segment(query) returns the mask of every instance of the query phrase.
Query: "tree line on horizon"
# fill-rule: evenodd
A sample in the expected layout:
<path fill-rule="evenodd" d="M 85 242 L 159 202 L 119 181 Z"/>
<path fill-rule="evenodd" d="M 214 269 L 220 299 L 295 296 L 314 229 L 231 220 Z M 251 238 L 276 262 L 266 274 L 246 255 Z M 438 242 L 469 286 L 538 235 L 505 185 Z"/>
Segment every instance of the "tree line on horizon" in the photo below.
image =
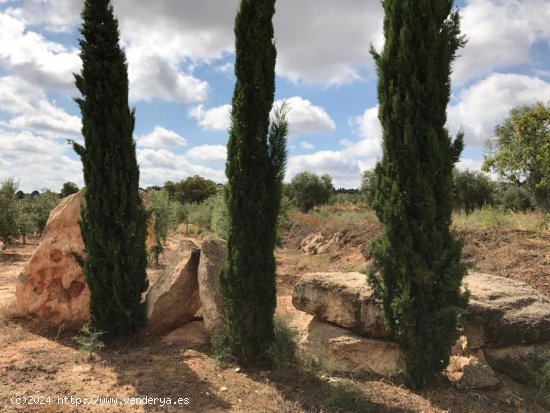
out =
<path fill-rule="evenodd" d="M 461 259 L 462 243 L 450 230 L 452 209 L 459 203 L 466 211 L 489 200 L 457 195 L 458 187 L 465 194 L 473 187 L 482 192 L 488 191 L 483 175 L 454 170 L 465 144 L 462 132 L 453 138 L 445 127 L 452 65 L 466 41 L 460 30 L 460 17 L 451 0 L 433 1 L 430 7 L 416 0 L 383 0 L 385 45 L 381 51 L 371 49 L 378 77 L 379 116 L 383 130 L 383 154 L 374 171 L 364 173 L 362 193 L 366 195 L 385 231 L 372 245 L 373 264 L 368 279 L 383 300 L 386 324 L 404 352 L 404 378 L 413 387 L 425 387 L 446 367 L 469 296 L 459 289 L 467 268 Z M 227 262 L 218 277 L 225 308 L 225 327 L 216 340 L 244 367 L 272 367 L 278 331 L 274 318 L 276 302 L 276 264 L 274 255 L 283 200 L 285 193 L 304 212 L 325 201 L 335 192 L 330 176 L 302 172 L 288 185 L 282 184 L 286 168 L 288 124 L 284 104 L 269 117 L 274 104 L 276 51 L 273 24 L 275 0 L 241 0 L 235 19 L 235 87 L 233 93 L 226 168 L 227 184 L 222 187 L 196 176 L 177 183 L 168 182 L 153 196 L 158 214 L 166 214 L 171 202 L 197 204 L 217 196 L 225 210 L 227 247 Z M 81 265 L 91 293 L 90 313 L 92 326 L 102 331 L 107 341 L 133 337 L 146 323 L 142 294 L 147 290 L 145 237 L 148 216 L 139 193 L 139 175 L 134 138 L 135 111 L 129 107 L 127 61 L 120 44 L 118 25 L 110 0 L 85 0 L 82 12 L 81 46 L 82 71 L 74 77 L 82 97 L 75 99 L 81 111 L 84 145 L 71 142 L 82 163 L 86 189 L 80 224 L 86 254 L 76 258 Z M 538 102 L 533 108 L 515 109 L 498 131 L 483 168 L 493 170 L 519 186 L 524 184 L 539 207 L 548 213 L 549 176 L 548 107 Z M 522 158 L 523 148 L 541 144 L 543 149 Z M 162 238 L 165 227 L 156 229 Z M 10 196 L 16 196 L 12 186 Z"/>

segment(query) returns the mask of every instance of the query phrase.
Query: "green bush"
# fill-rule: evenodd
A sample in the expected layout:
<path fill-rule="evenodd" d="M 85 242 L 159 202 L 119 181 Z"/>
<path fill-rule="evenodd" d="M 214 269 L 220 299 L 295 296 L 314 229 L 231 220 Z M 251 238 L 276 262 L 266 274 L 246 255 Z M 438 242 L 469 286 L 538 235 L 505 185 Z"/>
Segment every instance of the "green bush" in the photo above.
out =
<path fill-rule="evenodd" d="M 517 212 L 521 211 L 524 212 L 533 209 L 533 200 L 531 195 L 529 191 L 525 188 L 514 185 L 510 185 L 500 194 L 499 201 L 503 208 Z"/>
<path fill-rule="evenodd" d="M 170 231 L 176 229 L 179 224 L 184 221 L 183 207 L 177 201 L 171 201 L 168 192 L 164 189 L 157 191 L 154 190 L 149 192 L 149 196 L 151 201 L 151 210 L 153 211 L 155 218 L 155 234 L 158 240 L 165 241 Z"/>
<path fill-rule="evenodd" d="M 467 215 L 475 209 L 479 209 L 487 205 L 492 205 L 494 201 L 494 185 L 487 176 L 480 172 L 468 170 L 464 171 L 453 169 L 453 200 L 455 208 L 464 210 Z"/>

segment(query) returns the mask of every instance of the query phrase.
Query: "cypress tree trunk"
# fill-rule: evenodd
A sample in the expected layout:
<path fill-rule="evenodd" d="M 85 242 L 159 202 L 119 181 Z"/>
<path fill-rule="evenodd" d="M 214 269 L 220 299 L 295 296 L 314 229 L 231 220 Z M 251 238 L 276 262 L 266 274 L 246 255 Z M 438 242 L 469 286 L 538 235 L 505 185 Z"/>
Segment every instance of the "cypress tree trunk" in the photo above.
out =
<path fill-rule="evenodd" d="M 284 108 L 277 112 L 276 117 L 270 128 L 270 111 L 274 101 L 276 51 L 273 41 L 273 20 L 275 0 L 242 0 L 235 22 L 236 50 L 235 74 L 237 78 L 232 101 L 231 125 L 226 170 L 228 181 L 226 196 L 229 214 L 228 255 L 226 266 L 220 273 L 221 288 L 226 304 L 226 326 L 230 345 L 235 356 L 245 365 L 253 365 L 265 361 L 266 353 L 274 338 L 273 318 L 276 304 L 275 267 L 274 250 L 276 242 L 276 226 L 286 159 L 286 141 L 287 127 Z"/>
<path fill-rule="evenodd" d="M 139 184 L 139 174 L 133 138 L 135 117 L 128 105 L 128 79 L 126 58 L 119 46 L 118 23 L 109 0 L 86 0 L 82 14 L 83 21 L 80 44 L 83 65 L 81 74 L 75 75 L 76 84 L 83 97 L 76 99 L 82 114 L 84 147 L 73 142 L 74 149 L 81 157 L 86 188 L 85 198 L 86 204 L 82 211 L 80 224 L 86 255 L 82 266 L 91 292 L 90 312 L 93 325 L 112 337 L 132 334 L 145 323 L 145 315 L 141 295 L 147 288 L 146 268 L 147 260 L 145 245 L 147 215 L 142 205 L 138 190 Z"/>
<path fill-rule="evenodd" d="M 383 158 L 376 168 L 377 192 L 373 206 L 384 227 L 384 234 L 372 244 L 374 265 L 369 278 L 382 292 L 387 323 L 404 351 L 405 375 L 412 386 L 423 386 L 448 364 L 451 346 L 458 336 L 457 327 L 458 316 L 467 306 L 467 295 L 460 292 L 460 285 L 467 268 L 461 262 L 462 245 L 450 232 L 452 205 L 452 169 L 464 147 L 461 133 L 453 143 L 446 128 L 446 110 L 450 95 L 450 80 L 451 66 L 457 51 L 465 42 L 460 33 L 458 12 L 452 9 L 452 0 L 383 0 L 385 45 L 381 55 L 373 51 L 378 73 L 379 118 L 383 127 Z M 377 270 L 381 276 L 381 284 L 374 275 Z"/>

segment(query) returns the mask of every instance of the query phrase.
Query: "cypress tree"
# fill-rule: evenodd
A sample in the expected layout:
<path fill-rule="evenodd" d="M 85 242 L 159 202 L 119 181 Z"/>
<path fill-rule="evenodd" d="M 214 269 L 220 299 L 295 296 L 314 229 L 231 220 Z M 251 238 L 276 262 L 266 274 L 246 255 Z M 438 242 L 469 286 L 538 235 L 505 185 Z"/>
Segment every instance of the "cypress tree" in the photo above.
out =
<path fill-rule="evenodd" d="M 376 168 L 377 193 L 374 202 L 375 210 L 384 227 L 383 235 L 372 243 L 373 265 L 369 278 L 382 294 L 387 324 L 404 351 L 405 377 L 412 386 L 422 387 L 448 364 L 451 346 L 458 336 L 457 327 L 458 317 L 467 305 L 467 294 L 461 293 L 460 286 L 467 269 L 461 261 L 462 244 L 450 232 L 452 205 L 452 170 L 463 148 L 463 137 L 461 133 L 453 141 L 446 128 L 446 110 L 450 95 L 451 66 L 465 40 L 460 34 L 458 11 L 453 9 L 453 0 L 383 0 L 385 15 L 384 23 L 385 45 L 381 55 L 372 50 L 378 73 L 379 118 L 383 128 L 383 156 Z M 377 271 L 381 278 L 374 277 Z"/>
<path fill-rule="evenodd" d="M 82 13 L 83 24 L 80 30 L 82 35 L 80 56 L 83 63 L 81 74 L 75 75 L 76 85 L 83 97 L 75 99 L 82 113 L 82 133 L 84 137 L 84 147 L 73 142 L 74 149 L 81 157 L 86 188 L 85 205 L 81 212 L 80 226 L 85 248 L 85 257 L 81 264 L 91 293 L 90 313 L 93 325 L 113 337 L 122 337 L 133 333 L 144 324 L 145 316 L 141 295 L 147 288 L 146 268 L 147 260 L 145 245 L 147 214 L 142 205 L 139 193 L 139 173 L 133 136 L 135 117 L 128 104 L 128 80 L 126 57 L 119 45 L 118 23 L 109 0 L 86 0 Z"/>
<path fill-rule="evenodd" d="M 286 160 L 286 144 L 287 126 L 284 106 L 278 110 L 270 127 L 270 112 L 274 101 L 276 48 L 273 42 L 274 34 L 272 20 L 275 10 L 275 0 L 242 0 L 235 21 L 236 53 L 235 69 L 236 81 L 232 102 L 231 123 L 226 170 L 228 180 L 226 198 L 229 214 L 229 228 L 227 244 L 228 254 L 226 266 L 220 273 L 220 284 L 226 307 L 226 321 L 227 337 L 233 353 L 244 365 L 264 364 L 270 346 L 274 338 L 274 325 L 273 318 L 276 304 L 275 264 L 274 251 L 276 240 L 276 227 Z"/>

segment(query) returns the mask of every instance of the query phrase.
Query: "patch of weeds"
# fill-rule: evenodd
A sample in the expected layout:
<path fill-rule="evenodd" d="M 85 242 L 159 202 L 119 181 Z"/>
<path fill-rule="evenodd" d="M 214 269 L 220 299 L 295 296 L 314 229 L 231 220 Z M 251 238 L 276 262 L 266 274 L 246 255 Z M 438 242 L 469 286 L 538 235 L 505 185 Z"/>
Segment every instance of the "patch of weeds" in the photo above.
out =
<path fill-rule="evenodd" d="M 365 399 L 365 396 L 361 390 L 353 383 L 346 380 L 337 383 L 333 386 L 331 391 L 322 402 L 324 408 L 323 411 L 330 412 L 365 412 L 372 411 L 372 405 L 369 401 Z"/>
<path fill-rule="evenodd" d="M 538 373 L 536 383 L 539 397 L 541 402 L 545 407 L 550 409 L 550 353 L 546 355 L 547 360 L 542 366 Z"/>
<path fill-rule="evenodd" d="M 285 376 L 294 371 L 299 361 L 296 341 L 297 331 L 289 326 L 288 322 L 289 321 L 279 317 L 275 317 L 274 323 L 275 331 L 275 339 L 268 352 L 268 356 L 272 364 L 273 373 L 280 376 Z"/>
<path fill-rule="evenodd" d="M 104 343 L 100 340 L 100 336 L 105 332 L 95 329 L 88 323 L 81 328 L 79 332 L 80 334 L 73 339 L 79 344 L 78 350 L 81 355 L 87 352 L 88 356 L 88 361 L 92 361 L 95 353 L 96 353 L 104 347 Z"/>
<path fill-rule="evenodd" d="M 235 359 L 231 351 L 231 345 L 230 341 L 229 336 L 226 329 L 222 328 L 214 333 L 211 338 L 211 345 L 209 354 L 215 361 L 217 365 L 221 367 L 225 367 L 229 364 L 235 361 Z"/>

